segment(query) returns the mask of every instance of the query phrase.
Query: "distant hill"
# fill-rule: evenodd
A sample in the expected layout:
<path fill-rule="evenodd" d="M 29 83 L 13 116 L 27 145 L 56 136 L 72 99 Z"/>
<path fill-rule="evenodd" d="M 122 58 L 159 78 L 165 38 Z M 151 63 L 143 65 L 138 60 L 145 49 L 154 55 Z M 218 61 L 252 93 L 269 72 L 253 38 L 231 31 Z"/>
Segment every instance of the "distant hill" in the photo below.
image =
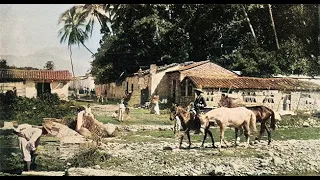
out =
<path fill-rule="evenodd" d="M 54 48 L 45 48 L 33 54 L 26 56 L 4 55 L 0 55 L 0 59 L 7 59 L 7 65 L 11 66 L 22 67 L 32 67 L 42 69 L 48 61 L 53 61 L 55 66 L 55 70 L 68 70 L 72 73 L 70 61 L 70 55 L 69 51 L 67 47 L 63 48 L 58 47 Z M 76 76 L 80 76 L 84 75 L 89 71 L 91 67 L 90 62 L 92 61 L 91 54 L 92 53 L 81 50 L 77 47 L 73 47 L 72 56 L 74 66 L 75 74 Z"/>

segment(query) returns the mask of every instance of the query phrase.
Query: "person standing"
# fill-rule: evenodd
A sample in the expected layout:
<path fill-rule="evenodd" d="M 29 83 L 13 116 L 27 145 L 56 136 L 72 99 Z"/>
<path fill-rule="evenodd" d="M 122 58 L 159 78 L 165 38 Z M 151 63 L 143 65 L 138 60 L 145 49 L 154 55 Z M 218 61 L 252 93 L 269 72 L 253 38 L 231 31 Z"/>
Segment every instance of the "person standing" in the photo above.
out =
<path fill-rule="evenodd" d="M 52 121 L 45 121 L 42 125 L 42 127 L 36 127 L 29 124 L 22 124 L 20 125 L 16 128 L 14 128 L 14 132 L 17 136 L 18 134 L 19 148 L 22 153 L 23 159 L 25 163 L 25 168 L 26 172 L 31 170 L 31 165 L 36 163 L 35 162 L 36 151 L 40 141 L 41 134 L 42 135 L 51 134 L 52 136 L 52 125 L 53 127 Z"/>
<path fill-rule="evenodd" d="M 160 99 L 159 100 L 159 95 L 154 95 L 152 98 L 151 115 L 152 114 L 160 115 L 159 101 Z"/>
<path fill-rule="evenodd" d="M 286 109 L 287 111 L 291 111 L 291 102 L 290 97 L 287 97 L 286 102 Z"/>
<path fill-rule="evenodd" d="M 123 102 L 125 101 L 122 99 L 121 100 L 121 101 L 119 105 L 119 109 L 118 120 L 121 122 L 123 122 L 124 118 L 124 115 L 126 107 L 125 106 Z"/>
<path fill-rule="evenodd" d="M 125 107 L 125 112 L 128 116 L 130 112 L 129 105 L 130 104 L 128 104 L 131 98 L 132 92 L 128 92 L 128 90 L 125 91 L 125 96 L 123 98 L 123 103 Z"/>

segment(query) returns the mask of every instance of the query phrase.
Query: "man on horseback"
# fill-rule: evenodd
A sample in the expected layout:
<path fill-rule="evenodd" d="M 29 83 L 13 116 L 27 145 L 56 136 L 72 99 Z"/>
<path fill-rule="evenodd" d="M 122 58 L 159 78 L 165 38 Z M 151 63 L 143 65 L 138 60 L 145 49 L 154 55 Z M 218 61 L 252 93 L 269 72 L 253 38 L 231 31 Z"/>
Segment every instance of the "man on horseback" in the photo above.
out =
<path fill-rule="evenodd" d="M 195 124 L 195 128 L 196 126 L 197 131 L 195 131 L 195 135 L 196 134 L 200 133 L 201 123 L 199 118 L 201 113 L 207 105 L 205 100 L 203 96 L 202 95 L 203 91 L 200 89 L 196 89 L 194 90 L 197 95 L 197 96 L 193 104 L 193 108 L 192 106 L 191 110 L 194 115 L 194 119 L 193 117 Z"/>

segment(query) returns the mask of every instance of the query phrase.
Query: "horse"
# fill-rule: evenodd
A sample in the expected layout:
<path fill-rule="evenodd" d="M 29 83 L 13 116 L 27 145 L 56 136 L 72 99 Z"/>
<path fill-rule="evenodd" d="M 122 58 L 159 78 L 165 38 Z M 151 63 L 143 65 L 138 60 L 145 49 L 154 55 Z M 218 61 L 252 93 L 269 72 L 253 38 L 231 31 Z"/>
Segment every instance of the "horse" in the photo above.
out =
<path fill-rule="evenodd" d="M 174 127 L 174 134 L 175 134 L 177 123 L 175 122 L 180 122 L 181 126 L 180 128 L 179 126 L 179 130 L 183 130 L 184 133 L 180 136 L 179 149 L 181 149 L 182 142 L 185 134 L 187 135 L 188 141 L 189 144 L 188 149 L 191 148 L 190 130 L 199 130 L 199 129 L 195 124 L 197 120 L 193 114 L 191 113 L 190 112 L 190 104 L 188 105 L 186 109 L 181 106 L 173 103 L 170 109 L 170 119 L 171 121 L 175 120 Z M 213 135 L 209 128 L 209 126 L 207 126 L 204 128 L 205 136 L 206 137 L 208 133 L 211 138 L 212 142 L 212 147 L 214 147 L 215 148 Z M 204 143 L 205 137 L 201 145 L 201 147 L 204 147 Z"/>
<path fill-rule="evenodd" d="M 270 119 L 271 119 L 270 126 L 270 128 L 274 131 L 276 127 L 275 114 L 275 112 L 269 108 L 265 106 L 261 105 L 257 105 L 259 106 L 251 106 L 245 107 L 248 109 L 252 111 L 253 111 L 256 116 L 256 122 L 260 122 L 261 123 L 260 132 L 258 137 L 256 137 L 256 140 L 260 141 L 261 137 L 265 131 L 267 131 L 268 137 L 268 145 L 270 145 L 271 141 L 271 132 L 269 128 L 266 124 L 266 122 Z M 234 98 L 229 97 L 225 95 L 222 95 L 218 105 L 218 107 L 227 107 L 231 108 L 238 107 L 240 106 L 236 103 L 235 104 Z"/>
<path fill-rule="evenodd" d="M 238 134 L 238 130 L 244 128 L 244 133 L 246 137 L 247 146 L 248 144 L 249 146 L 250 136 L 251 134 L 250 127 L 252 128 L 254 133 L 256 134 L 256 117 L 253 111 L 246 109 L 248 108 L 242 107 L 230 108 L 224 107 L 220 107 L 215 109 L 211 110 L 204 114 L 200 115 L 200 120 L 205 124 L 206 128 L 209 128 L 212 123 L 213 123 L 217 124 L 220 128 L 220 141 L 219 148 L 221 148 L 222 142 L 228 147 L 227 141 L 225 140 L 224 135 L 225 130 L 227 127 L 231 127 L 235 128 L 235 145 L 237 145 Z M 203 140 L 203 142 L 204 142 L 206 138 L 206 133 Z"/>

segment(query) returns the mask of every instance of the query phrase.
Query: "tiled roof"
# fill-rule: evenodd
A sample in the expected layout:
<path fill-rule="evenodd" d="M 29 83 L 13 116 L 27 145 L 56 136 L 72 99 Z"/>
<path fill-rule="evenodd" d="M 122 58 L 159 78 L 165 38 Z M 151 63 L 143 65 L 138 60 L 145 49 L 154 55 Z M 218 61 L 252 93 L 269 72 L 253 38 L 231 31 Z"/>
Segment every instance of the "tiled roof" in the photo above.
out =
<path fill-rule="evenodd" d="M 207 63 L 211 61 L 207 60 L 206 61 L 192 62 L 189 63 L 185 65 L 186 64 L 180 64 L 180 66 L 177 70 L 169 71 L 171 72 L 182 71 L 190 69 L 201 65 Z"/>
<path fill-rule="evenodd" d="M 69 71 L 65 70 L 58 71 L 48 70 L 28 70 L 8 69 L 0 69 L 0 79 L 15 79 L 34 80 L 66 80 L 68 81 L 72 79 L 71 73 Z"/>
<path fill-rule="evenodd" d="M 220 88 L 243 89 L 262 89 L 281 90 L 285 90 L 283 89 L 290 90 L 320 90 L 320 86 L 317 84 L 290 78 L 261 78 L 249 77 L 227 78 L 206 78 L 191 76 L 189 76 L 185 78 L 189 78 L 194 84 L 197 88 Z"/>

